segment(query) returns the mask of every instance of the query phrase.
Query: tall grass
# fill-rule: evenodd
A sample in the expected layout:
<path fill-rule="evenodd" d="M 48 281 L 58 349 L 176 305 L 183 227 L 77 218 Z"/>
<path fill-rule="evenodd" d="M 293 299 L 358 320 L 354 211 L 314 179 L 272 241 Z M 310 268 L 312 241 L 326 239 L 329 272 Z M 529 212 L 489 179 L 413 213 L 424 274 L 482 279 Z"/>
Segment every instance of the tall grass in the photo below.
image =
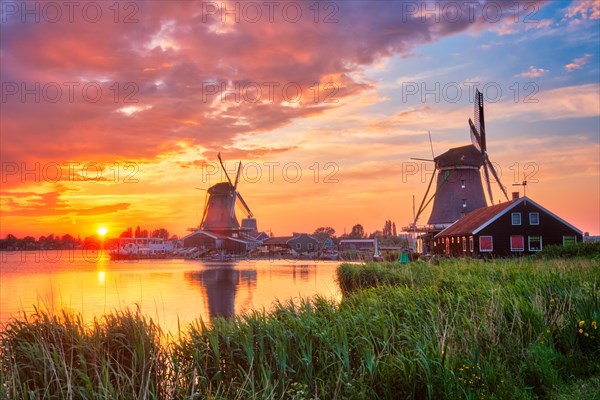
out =
<path fill-rule="evenodd" d="M 57 316 L 39 311 L 33 316 L 10 322 L 2 334 L 2 394 L 8 398 L 36 398 L 203 399 L 482 399 L 548 399 L 579 381 L 592 389 L 600 374 L 600 335 L 596 325 L 600 324 L 600 267 L 596 260 L 530 260 L 490 262 L 455 260 L 432 265 L 423 262 L 401 265 L 394 263 L 361 266 L 341 265 L 337 277 L 346 295 L 339 304 L 319 297 L 294 303 L 277 303 L 272 308 L 226 319 L 214 319 L 209 326 L 200 319 L 169 338 L 137 311 L 115 312 L 86 327 L 80 317 L 67 313 Z"/>

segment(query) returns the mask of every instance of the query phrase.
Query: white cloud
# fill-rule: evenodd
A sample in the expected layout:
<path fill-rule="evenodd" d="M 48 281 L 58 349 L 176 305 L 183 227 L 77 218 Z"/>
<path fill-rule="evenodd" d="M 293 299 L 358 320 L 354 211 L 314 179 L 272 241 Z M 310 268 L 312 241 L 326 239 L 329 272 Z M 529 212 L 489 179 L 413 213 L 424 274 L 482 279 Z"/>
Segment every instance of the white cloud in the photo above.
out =
<path fill-rule="evenodd" d="M 515 75 L 515 77 L 528 78 L 535 78 L 540 77 L 544 75 L 549 72 L 549 70 L 541 68 L 537 68 L 533 66 L 530 66 L 528 71 L 523 72 L 519 74 Z"/>

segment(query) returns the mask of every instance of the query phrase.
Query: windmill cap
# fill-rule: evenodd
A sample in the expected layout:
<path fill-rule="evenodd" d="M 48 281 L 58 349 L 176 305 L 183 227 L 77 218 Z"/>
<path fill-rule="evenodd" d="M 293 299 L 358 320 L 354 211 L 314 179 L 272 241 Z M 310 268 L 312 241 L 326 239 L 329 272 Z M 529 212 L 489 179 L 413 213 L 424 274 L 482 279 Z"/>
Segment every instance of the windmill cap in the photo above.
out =
<path fill-rule="evenodd" d="M 434 159 L 438 168 L 449 167 L 455 167 L 463 165 L 478 167 L 483 166 L 483 158 L 481 152 L 472 145 L 469 145 L 453 148 L 438 156 Z"/>
<path fill-rule="evenodd" d="M 208 193 L 212 195 L 226 195 L 230 193 L 234 190 L 232 185 L 228 182 L 223 182 L 215 184 L 208 189 Z"/>

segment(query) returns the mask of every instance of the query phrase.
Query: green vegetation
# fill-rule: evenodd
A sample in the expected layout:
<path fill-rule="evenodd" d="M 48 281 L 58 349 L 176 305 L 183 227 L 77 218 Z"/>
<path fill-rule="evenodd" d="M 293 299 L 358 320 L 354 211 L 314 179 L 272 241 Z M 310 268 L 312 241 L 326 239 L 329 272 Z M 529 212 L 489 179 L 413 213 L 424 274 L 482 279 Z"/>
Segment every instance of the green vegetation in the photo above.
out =
<path fill-rule="evenodd" d="M 397 263 L 373 263 L 365 266 L 344 264 L 338 269 L 338 279 L 345 295 L 339 304 L 321 298 L 275 305 L 271 311 L 257 311 L 228 320 L 216 319 L 210 327 L 199 321 L 168 338 L 150 321 L 135 311 L 117 312 L 86 326 L 79 317 L 64 313 L 57 317 L 45 312 L 8 324 L 2 333 L 2 395 L 7 398 L 48 399 L 90 398 L 149 399 L 187 398 L 234 399 L 557 399 L 593 399 L 600 388 L 600 266 L 595 259 L 531 259 L 491 261 L 449 260 L 433 265 L 422 262 L 401 265 Z"/>
<path fill-rule="evenodd" d="M 545 246 L 542 252 L 539 253 L 538 257 L 545 258 L 564 258 L 583 257 L 600 260 L 600 242 L 585 242 L 574 245 L 561 246 L 563 245 L 553 245 Z"/>

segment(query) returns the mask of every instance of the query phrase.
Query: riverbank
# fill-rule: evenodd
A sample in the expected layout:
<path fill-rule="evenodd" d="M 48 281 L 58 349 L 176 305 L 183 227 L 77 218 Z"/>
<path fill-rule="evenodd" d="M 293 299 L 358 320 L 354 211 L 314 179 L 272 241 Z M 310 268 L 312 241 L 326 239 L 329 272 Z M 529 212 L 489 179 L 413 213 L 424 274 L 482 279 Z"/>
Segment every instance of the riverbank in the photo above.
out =
<path fill-rule="evenodd" d="M 227 320 L 215 319 L 209 327 L 199 320 L 167 338 L 159 327 L 136 311 L 114 312 L 88 325 L 68 311 L 55 316 L 40 310 L 36 315 L 9 323 L 2 333 L 2 395 L 7 398 L 102 398 L 139 399 L 145 398 L 302 399 L 387 399 L 410 398 L 454 399 L 459 398 L 516 399 L 593 399 L 599 381 L 600 331 L 600 268 L 597 260 L 579 259 L 530 259 L 490 261 L 448 260 L 435 265 L 419 262 L 408 264 L 386 263 L 363 266 L 342 265 L 338 271 L 338 280 L 346 295 L 339 304 L 322 298 L 275 305 L 271 311 L 256 311 Z"/>

